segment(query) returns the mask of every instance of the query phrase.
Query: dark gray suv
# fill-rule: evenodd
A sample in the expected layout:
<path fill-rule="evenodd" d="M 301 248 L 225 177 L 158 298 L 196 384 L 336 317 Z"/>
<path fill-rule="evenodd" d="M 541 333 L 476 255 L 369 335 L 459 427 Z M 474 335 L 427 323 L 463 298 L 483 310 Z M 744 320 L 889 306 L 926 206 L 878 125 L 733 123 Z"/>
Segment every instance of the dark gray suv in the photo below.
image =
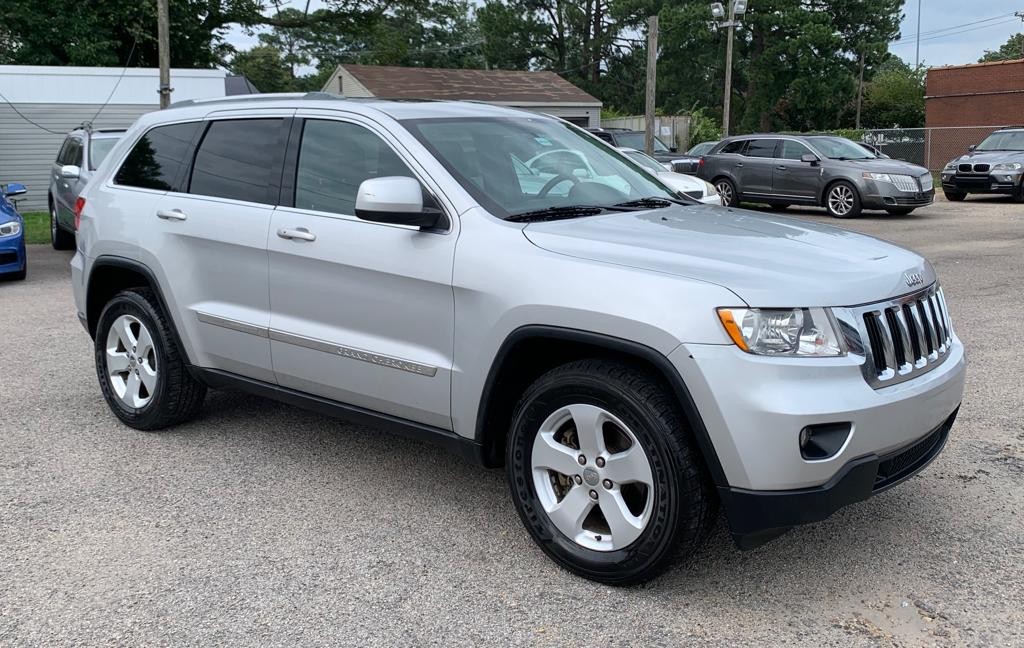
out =
<path fill-rule="evenodd" d="M 952 201 L 963 201 L 969 193 L 1003 194 L 1012 196 L 1017 202 L 1024 202 L 1024 185 L 1021 180 L 1024 175 L 1024 128 L 1007 128 L 995 131 L 968 153 L 948 163 L 942 171 L 942 187 L 946 198 Z"/>
<path fill-rule="evenodd" d="M 723 140 L 704 158 L 697 175 L 714 184 L 721 196 L 723 205 L 734 206 L 742 201 L 764 203 L 780 210 L 794 204 L 823 206 L 834 218 L 856 217 L 864 209 L 884 210 L 893 215 L 905 215 L 934 201 L 933 178 L 926 168 L 901 161 L 878 158 L 867 149 L 847 139 L 834 136 L 796 136 L 765 134 L 734 137 Z"/>

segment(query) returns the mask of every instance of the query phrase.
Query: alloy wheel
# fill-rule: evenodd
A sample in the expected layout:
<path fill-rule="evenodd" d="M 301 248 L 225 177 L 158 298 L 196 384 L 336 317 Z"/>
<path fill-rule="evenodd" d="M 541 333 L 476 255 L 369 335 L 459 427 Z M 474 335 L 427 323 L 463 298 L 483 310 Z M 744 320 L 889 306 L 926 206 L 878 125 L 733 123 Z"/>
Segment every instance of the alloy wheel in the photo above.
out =
<path fill-rule="evenodd" d="M 651 516 L 653 497 L 653 475 L 648 457 L 633 432 L 618 418 L 603 408 L 586 404 L 572 404 L 558 409 L 541 424 L 533 446 L 531 466 L 535 491 L 550 520 L 561 533 L 583 547 L 598 551 L 612 551 L 621 549 L 636 541 L 644 530 Z"/>
<path fill-rule="evenodd" d="M 138 318 L 130 315 L 121 315 L 113 322 L 108 331 L 106 343 L 106 373 L 114 393 L 121 402 L 132 408 L 142 408 L 153 398 L 158 380 L 157 355 L 150 332 Z"/>
<path fill-rule="evenodd" d="M 835 214 L 839 216 L 844 216 L 850 213 L 854 206 L 855 198 L 852 189 L 845 185 L 839 184 L 832 188 L 829 193 L 828 200 L 829 209 Z"/>
<path fill-rule="evenodd" d="M 732 206 L 734 197 L 732 185 L 727 181 L 722 180 L 715 185 L 716 189 L 721 197 L 722 203 L 725 206 Z"/>

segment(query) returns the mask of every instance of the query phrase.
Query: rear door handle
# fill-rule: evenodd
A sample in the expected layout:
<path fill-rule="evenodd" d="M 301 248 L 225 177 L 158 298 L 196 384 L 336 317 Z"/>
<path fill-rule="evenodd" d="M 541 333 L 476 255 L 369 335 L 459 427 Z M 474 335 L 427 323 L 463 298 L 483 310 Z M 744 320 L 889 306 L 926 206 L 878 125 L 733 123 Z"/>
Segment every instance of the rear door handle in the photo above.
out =
<path fill-rule="evenodd" d="M 788 167 L 786 166 L 777 166 L 776 169 L 782 171 L 788 170 L 787 169 Z"/>
<path fill-rule="evenodd" d="M 178 209 L 173 209 L 169 210 L 159 210 L 156 215 L 159 219 L 170 220 L 183 221 L 187 219 L 187 215 Z"/>
<path fill-rule="evenodd" d="M 739 168 L 744 166 L 742 162 L 740 162 L 735 164 L 735 167 Z"/>
<path fill-rule="evenodd" d="M 316 240 L 316 235 L 310 232 L 306 228 L 301 227 L 293 229 L 279 229 L 276 234 L 282 239 L 307 241 L 311 242 Z"/>

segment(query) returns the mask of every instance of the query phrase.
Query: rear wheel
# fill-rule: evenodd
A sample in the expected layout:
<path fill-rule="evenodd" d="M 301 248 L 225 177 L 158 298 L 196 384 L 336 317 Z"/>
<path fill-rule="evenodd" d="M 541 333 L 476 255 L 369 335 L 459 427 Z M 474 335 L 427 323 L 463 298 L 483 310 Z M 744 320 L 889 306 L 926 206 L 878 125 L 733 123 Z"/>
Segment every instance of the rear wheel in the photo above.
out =
<path fill-rule="evenodd" d="M 59 225 L 55 203 L 51 199 L 50 204 L 50 222 L 51 244 L 54 249 L 59 250 L 66 250 L 73 249 L 75 245 L 75 239 L 74 235 L 66 231 Z"/>
<path fill-rule="evenodd" d="M 110 300 L 100 316 L 95 337 L 95 362 L 102 393 L 112 411 L 123 423 L 140 430 L 156 430 L 189 420 L 197 414 L 204 400 L 206 388 L 188 373 L 185 359 L 175 341 L 169 320 L 163 312 L 152 290 L 144 287 L 121 291 Z"/>
<path fill-rule="evenodd" d="M 855 187 L 850 183 L 843 181 L 834 184 L 827 189 L 825 200 L 825 207 L 829 214 L 836 218 L 850 218 L 858 216 L 862 209 L 859 195 Z"/>
<path fill-rule="evenodd" d="M 526 528 L 543 551 L 561 566 L 586 578 L 618 586 L 646 581 L 663 572 L 678 553 L 692 554 L 711 525 L 717 503 L 700 459 L 674 401 L 655 377 L 645 371 L 612 361 L 596 359 L 569 363 L 544 374 L 529 388 L 515 410 L 505 465 L 513 499 Z"/>
<path fill-rule="evenodd" d="M 915 208 L 905 207 L 900 208 L 887 208 L 886 210 L 890 215 L 894 215 L 899 216 L 907 215 L 913 212 Z"/>
<path fill-rule="evenodd" d="M 966 199 L 967 195 L 966 193 L 948 190 L 943 190 L 944 195 L 947 200 L 953 202 L 958 202 L 962 201 Z"/>
<path fill-rule="evenodd" d="M 735 186 L 728 178 L 722 178 L 714 182 L 714 185 L 721 198 L 722 205 L 728 207 L 734 206 L 738 204 L 738 198 Z"/>

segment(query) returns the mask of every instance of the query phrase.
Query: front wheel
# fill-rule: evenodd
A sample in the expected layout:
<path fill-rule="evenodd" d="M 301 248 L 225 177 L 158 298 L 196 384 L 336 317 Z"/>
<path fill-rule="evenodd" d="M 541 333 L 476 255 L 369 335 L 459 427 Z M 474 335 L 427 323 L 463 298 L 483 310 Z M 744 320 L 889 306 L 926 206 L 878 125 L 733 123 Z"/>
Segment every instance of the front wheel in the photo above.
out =
<path fill-rule="evenodd" d="M 197 414 L 205 397 L 206 387 L 194 379 L 187 371 L 185 358 L 176 344 L 168 317 L 164 314 L 152 290 L 144 287 L 122 291 L 114 296 L 101 313 L 95 335 L 95 362 L 102 393 L 113 413 L 128 426 L 141 430 L 156 430 L 189 420 Z"/>
<path fill-rule="evenodd" d="M 721 198 L 722 206 L 731 207 L 739 203 L 735 185 L 728 178 L 722 178 L 713 183 L 716 189 Z"/>
<path fill-rule="evenodd" d="M 678 407 L 656 377 L 638 368 L 595 358 L 566 364 L 543 375 L 528 389 L 515 410 L 506 459 L 507 475 L 516 509 L 534 541 L 559 565 L 585 578 L 613 585 L 627 585 L 646 581 L 663 572 L 677 554 L 691 554 L 710 528 L 717 501 Z"/>
<path fill-rule="evenodd" d="M 844 181 L 833 184 L 826 192 L 825 205 L 827 212 L 835 218 L 852 218 L 858 216 L 862 209 L 859 195 L 855 187 L 850 183 Z"/>

